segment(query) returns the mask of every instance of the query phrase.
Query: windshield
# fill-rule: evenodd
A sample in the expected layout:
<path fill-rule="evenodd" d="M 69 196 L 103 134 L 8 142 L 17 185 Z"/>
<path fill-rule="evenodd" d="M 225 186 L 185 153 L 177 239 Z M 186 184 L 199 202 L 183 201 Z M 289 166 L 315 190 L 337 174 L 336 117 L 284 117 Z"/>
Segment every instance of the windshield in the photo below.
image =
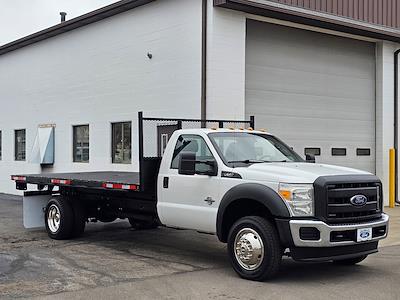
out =
<path fill-rule="evenodd" d="M 224 132 L 222 133 L 210 133 L 209 136 L 219 154 L 226 164 L 233 167 L 238 166 L 242 166 L 255 163 L 272 162 L 301 162 L 304 160 L 290 148 L 278 139 L 272 136 L 265 134 L 243 132 Z"/>

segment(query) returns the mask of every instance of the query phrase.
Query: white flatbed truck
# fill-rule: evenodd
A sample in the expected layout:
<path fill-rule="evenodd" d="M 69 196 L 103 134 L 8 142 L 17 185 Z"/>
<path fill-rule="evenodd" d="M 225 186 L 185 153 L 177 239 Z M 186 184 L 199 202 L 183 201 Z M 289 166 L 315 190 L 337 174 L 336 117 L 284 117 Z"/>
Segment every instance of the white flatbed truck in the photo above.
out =
<path fill-rule="evenodd" d="M 254 117 L 249 121 L 171 119 L 145 118 L 139 112 L 139 172 L 106 172 L 54 173 L 31 175 L 13 175 L 17 189 L 24 190 L 24 223 L 27 228 L 45 226 L 49 237 L 56 239 L 67 239 L 80 236 L 89 220 L 111 222 L 117 218 L 126 219 L 136 228 L 154 228 L 158 226 L 193 230 L 203 233 L 215 234 L 221 242 L 226 243 L 231 263 L 235 271 L 243 278 L 253 280 L 263 280 L 273 277 L 278 271 L 284 254 L 300 261 L 331 261 L 335 263 L 351 265 L 361 262 L 369 255 L 378 251 L 378 241 L 386 237 L 388 233 L 388 216 L 383 213 L 382 184 L 376 176 L 363 171 L 342 167 L 312 163 L 313 156 L 305 161 L 288 146 L 274 136 L 263 131 L 254 130 Z M 143 122 L 162 122 L 176 126 L 162 154 L 151 157 L 144 157 Z M 239 123 L 253 127 L 246 129 L 224 128 L 224 124 Z M 202 128 L 182 129 L 182 123 L 201 124 Z M 38 191 L 27 191 L 28 184 L 37 185 Z M 219 128 L 204 128 L 215 122 Z"/>

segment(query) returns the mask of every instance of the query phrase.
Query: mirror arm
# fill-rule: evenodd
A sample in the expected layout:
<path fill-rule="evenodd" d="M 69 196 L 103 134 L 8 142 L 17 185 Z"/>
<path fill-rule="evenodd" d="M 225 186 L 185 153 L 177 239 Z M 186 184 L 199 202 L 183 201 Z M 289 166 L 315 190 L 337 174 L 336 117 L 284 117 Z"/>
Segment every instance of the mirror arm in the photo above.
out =
<path fill-rule="evenodd" d="M 210 166 L 214 166 L 214 161 L 210 160 L 196 160 L 195 163 L 198 164 L 205 164 Z"/>

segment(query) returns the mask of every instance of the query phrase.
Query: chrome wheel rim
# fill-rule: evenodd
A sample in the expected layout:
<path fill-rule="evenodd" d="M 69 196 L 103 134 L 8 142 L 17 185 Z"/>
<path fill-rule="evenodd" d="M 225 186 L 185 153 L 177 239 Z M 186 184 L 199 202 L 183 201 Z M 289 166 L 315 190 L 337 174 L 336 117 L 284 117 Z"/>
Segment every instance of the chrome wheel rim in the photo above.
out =
<path fill-rule="evenodd" d="M 59 208 L 54 204 L 53 204 L 48 208 L 47 222 L 49 230 L 53 233 L 56 233 L 59 229 L 60 225 L 61 215 Z"/>
<path fill-rule="evenodd" d="M 257 269 L 261 264 L 263 260 L 264 256 L 264 246 L 261 238 L 259 234 L 254 230 L 250 228 L 242 228 L 237 234 L 235 238 L 234 247 L 235 257 L 240 266 L 246 270 L 251 271 Z"/>

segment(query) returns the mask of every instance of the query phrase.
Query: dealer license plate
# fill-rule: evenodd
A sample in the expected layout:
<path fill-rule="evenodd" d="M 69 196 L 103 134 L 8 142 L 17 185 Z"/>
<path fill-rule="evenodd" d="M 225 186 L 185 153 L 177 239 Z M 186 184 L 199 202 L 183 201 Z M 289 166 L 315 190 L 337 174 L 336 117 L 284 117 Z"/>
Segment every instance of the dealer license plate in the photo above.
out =
<path fill-rule="evenodd" d="M 359 242 L 370 241 L 372 238 L 372 228 L 362 228 L 357 230 L 357 242 Z"/>

